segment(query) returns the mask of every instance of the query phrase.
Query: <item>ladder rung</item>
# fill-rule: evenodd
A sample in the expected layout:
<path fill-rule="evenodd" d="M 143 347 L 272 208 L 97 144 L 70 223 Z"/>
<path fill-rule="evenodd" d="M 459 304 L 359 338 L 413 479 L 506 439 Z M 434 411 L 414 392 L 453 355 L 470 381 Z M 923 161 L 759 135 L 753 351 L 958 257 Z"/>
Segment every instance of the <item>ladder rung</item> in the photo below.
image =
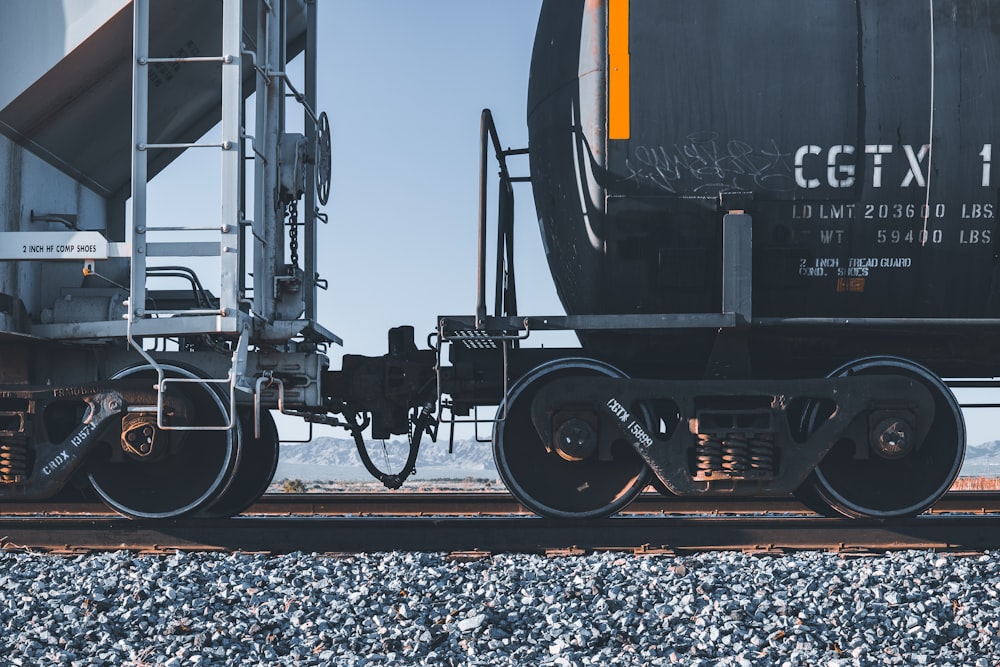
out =
<path fill-rule="evenodd" d="M 152 315 L 161 316 L 188 315 L 209 315 L 222 316 L 223 314 L 220 309 L 162 309 L 152 310 L 148 309 L 144 311 L 144 315 L 154 316 Z"/>
<path fill-rule="evenodd" d="M 157 232 L 195 231 L 206 231 L 227 233 L 226 225 L 216 225 L 214 226 L 161 226 L 147 227 L 145 231 L 148 233 Z"/>
<path fill-rule="evenodd" d="M 147 57 L 138 59 L 138 64 L 143 65 L 150 63 L 183 63 L 206 62 L 214 62 L 231 63 L 234 58 L 230 55 L 222 56 L 186 57 Z"/>
<path fill-rule="evenodd" d="M 205 256 L 219 256 L 221 252 L 221 243 L 205 241 L 203 242 L 151 242 L 146 244 L 146 257 L 182 257 Z"/>
<path fill-rule="evenodd" d="M 200 148 L 219 148 L 227 150 L 232 148 L 231 142 L 224 142 L 220 143 L 164 143 L 154 144 L 140 143 L 136 146 L 137 150 L 142 151 L 153 149 L 177 149 Z"/>

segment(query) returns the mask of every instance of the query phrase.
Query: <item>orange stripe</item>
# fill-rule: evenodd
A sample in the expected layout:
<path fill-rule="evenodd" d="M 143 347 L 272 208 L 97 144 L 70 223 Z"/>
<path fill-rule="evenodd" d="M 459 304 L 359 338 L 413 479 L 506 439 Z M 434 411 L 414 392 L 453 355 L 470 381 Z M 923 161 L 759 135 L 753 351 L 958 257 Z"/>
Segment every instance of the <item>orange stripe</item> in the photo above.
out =
<path fill-rule="evenodd" d="M 630 139 L 630 64 L 629 41 L 629 0 L 608 0 L 608 139 Z"/>

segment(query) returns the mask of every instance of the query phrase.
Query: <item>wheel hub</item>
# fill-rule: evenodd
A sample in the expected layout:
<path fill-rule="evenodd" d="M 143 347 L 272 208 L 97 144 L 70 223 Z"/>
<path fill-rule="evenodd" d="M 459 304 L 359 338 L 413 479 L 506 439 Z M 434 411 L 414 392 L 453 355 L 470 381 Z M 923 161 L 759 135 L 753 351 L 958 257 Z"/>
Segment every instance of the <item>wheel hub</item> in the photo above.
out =
<path fill-rule="evenodd" d="M 164 440 L 162 432 L 156 427 L 155 420 L 151 415 L 140 413 L 131 413 L 124 416 L 122 422 L 121 444 L 122 448 L 127 455 L 140 460 L 156 460 L 157 455 L 162 455 L 164 448 Z"/>
<path fill-rule="evenodd" d="M 911 453 L 915 447 L 915 439 L 912 435 L 913 429 L 911 425 L 907 420 L 897 417 L 888 417 L 880 420 L 871 431 L 870 438 L 871 445 L 876 453 L 883 458 L 891 460 L 904 457 Z"/>
<path fill-rule="evenodd" d="M 554 448 L 557 454 L 566 461 L 582 461 L 592 456 L 597 449 L 598 438 L 594 427 L 584 419 L 580 417 L 568 417 L 555 429 L 555 439 Z"/>

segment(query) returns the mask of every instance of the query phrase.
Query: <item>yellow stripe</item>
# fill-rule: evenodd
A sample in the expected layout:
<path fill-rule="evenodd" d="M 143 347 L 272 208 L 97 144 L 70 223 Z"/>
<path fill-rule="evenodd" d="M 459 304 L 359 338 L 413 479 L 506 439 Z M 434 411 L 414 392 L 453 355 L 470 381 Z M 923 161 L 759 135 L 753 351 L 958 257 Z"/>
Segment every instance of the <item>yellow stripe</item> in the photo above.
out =
<path fill-rule="evenodd" d="M 629 42 L 629 0 L 608 0 L 608 139 L 630 139 L 630 65 Z"/>

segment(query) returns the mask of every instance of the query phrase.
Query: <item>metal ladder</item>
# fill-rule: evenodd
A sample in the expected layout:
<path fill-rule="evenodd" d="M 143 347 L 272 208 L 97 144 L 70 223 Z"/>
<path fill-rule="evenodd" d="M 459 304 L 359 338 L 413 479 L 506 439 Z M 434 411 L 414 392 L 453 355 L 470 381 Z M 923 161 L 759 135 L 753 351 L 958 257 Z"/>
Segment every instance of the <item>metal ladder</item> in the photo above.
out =
<path fill-rule="evenodd" d="M 132 229 L 130 298 L 128 316 L 131 325 L 148 318 L 184 316 L 184 332 L 235 333 L 237 329 L 217 318 L 235 318 L 239 311 L 240 239 L 240 199 L 243 176 L 243 157 L 241 139 L 242 86 L 241 61 L 242 0 L 223 0 L 222 35 L 222 55 L 198 57 L 152 57 L 149 53 L 149 9 L 151 0 L 134 0 L 133 120 L 132 171 Z M 196 67 L 201 63 L 220 63 L 222 72 L 221 143 L 180 143 L 152 144 L 148 142 L 149 66 L 158 63 Z M 147 220 L 148 151 L 154 149 L 204 149 L 218 149 L 221 154 L 222 182 L 221 216 L 217 224 L 148 227 Z M 221 281 L 218 307 L 163 310 L 147 307 L 148 257 L 193 257 L 218 257 Z M 208 240 L 159 241 L 152 238 L 162 234 L 172 235 L 188 233 Z"/>
<path fill-rule="evenodd" d="M 243 101 L 241 62 L 243 17 L 242 0 L 222 0 L 222 54 L 217 56 L 175 57 L 156 57 L 150 54 L 150 0 L 133 0 L 134 14 L 132 128 L 132 224 L 130 292 L 127 317 L 127 337 L 130 344 L 158 373 L 157 423 L 160 428 L 178 430 L 207 428 L 217 430 L 233 428 L 235 412 L 235 389 L 251 387 L 245 376 L 250 321 L 239 307 L 242 268 L 241 229 L 241 196 L 243 189 L 242 105 Z M 221 141 L 217 143 L 176 143 L 154 144 L 148 142 L 148 121 L 150 65 L 160 64 L 195 67 L 217 64 L 221 66 Z M 148 152 L 153 149 L 215 149 L 221 153 L 221 216 L 216 224 L 160 226 L 150 227 L 147 222 Z M 197 333 L 238 335 L 230 377 L 193 380 L 189 378 L 167 378 L 160 364 L 145 350 L 136 336 L 164 336 Z M 147 260 L 154 257 L 201 257 L 218 259 L 220 282 L 217 307 L 210 303 L 201 303 L 189 308 L 160 309 L 147 306 L 148 283 L 151 273 Z M 230 411 L 226 425 L 212 427 L 172 427 L 164 423 L 162 405 L 166 385 L 174 382 L 227 385 L 230 398 Z M 178 234 L 194 236 L 200 240 L 168 240 Z"/>

